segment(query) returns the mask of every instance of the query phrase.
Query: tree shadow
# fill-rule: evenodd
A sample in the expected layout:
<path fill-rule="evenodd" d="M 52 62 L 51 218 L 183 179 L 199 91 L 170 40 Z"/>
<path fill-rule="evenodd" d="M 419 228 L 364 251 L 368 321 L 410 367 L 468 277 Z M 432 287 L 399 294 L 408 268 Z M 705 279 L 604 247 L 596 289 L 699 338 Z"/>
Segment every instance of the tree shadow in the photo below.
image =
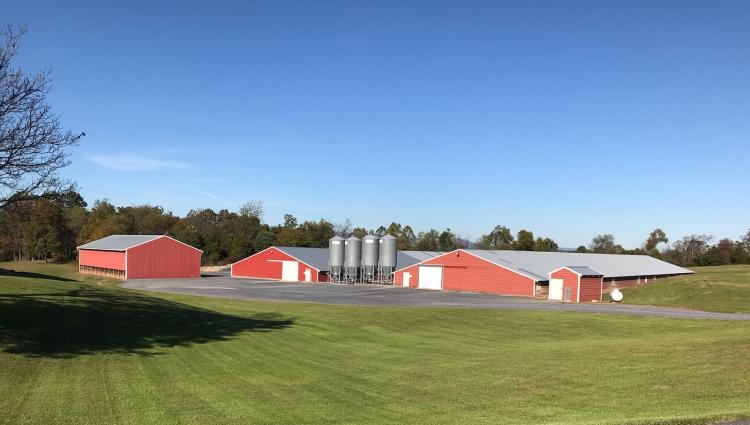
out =
<path fill-rule="evenodd" d="M 17 271 L 9 269 L 0 268 L 0 276 L 6 276 L 26 278 L 43 279 L 56 281 L 67 282 L 76 282 L 76 280 L 53 275 L 49 275 L 45 274 L 30 272 Z"/>
<path fill-rule="evenodd" d="M 282 317 L 275 313 L 258 314 L 249 318 L 228 315 L 154 297 L 124 291 L 80 286 L 73 290 L 40 294 L 0 294 L 0 349 L 6 352 L 35 357 L 53 357 L 64 358 L 97 353 L 116 353 L 146 355 L 160 354 L 159 348 L 190 345 L 231 339 L 242 332 L 265 332 L 287 328 L 295 323 L 293 319 Z"/>

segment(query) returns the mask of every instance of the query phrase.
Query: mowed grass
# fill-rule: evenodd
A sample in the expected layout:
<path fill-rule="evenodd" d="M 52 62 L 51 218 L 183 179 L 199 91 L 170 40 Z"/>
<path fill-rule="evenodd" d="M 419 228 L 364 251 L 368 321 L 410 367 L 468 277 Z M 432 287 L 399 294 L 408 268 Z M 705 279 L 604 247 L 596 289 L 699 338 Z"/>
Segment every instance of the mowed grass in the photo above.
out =
<path fill-rule="evenodd" d="M 120 288 L 116 283 L 79 282 L 73 267 L 7 263 L 0 267 L 31 271 L 38 275 L 9 274 L 0 277 L 0 424 L 556 424 L 612 424 L 699 423 L 750 416 L 750 322 L 740 322 L 652 318 L 612 315 L 454 309 L 366 307 L 240 301 L 136 292 Z"/>
<path fill-rule="evenodd" d="M 658 305 L 721 312 L 739 312 L 746 313 L 750 312 L 750 265 L 732 265 L 730 266 L 700 267 L 693 268 L 694 275 L 677 276 L 663 280 L 658 280 L 636 287 L 623 289 L 624 301 L 628 303 Z"/>

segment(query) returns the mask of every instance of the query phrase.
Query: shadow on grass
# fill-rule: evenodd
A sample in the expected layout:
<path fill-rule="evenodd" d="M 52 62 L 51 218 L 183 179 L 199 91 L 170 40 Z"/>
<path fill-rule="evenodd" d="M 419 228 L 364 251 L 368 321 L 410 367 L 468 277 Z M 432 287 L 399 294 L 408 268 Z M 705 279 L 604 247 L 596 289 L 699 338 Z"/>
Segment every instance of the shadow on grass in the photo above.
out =
<path fill-rule="evenodd" d="M 149 296 L 114 290 L 91 288 L 81 286 L 76 289 L 57 293 L 33 294 L 0 294 L 0 348 L 5 352 L 38 357 L 59 357 L 63 358 L 96 353 L 117 353 L 147 355 L 159 354 L 158 348 L 190 345 L 230 339 L 243 332 L 264 332 L 287 328 L 295 322 L 291 319 L 283 318 L 274 313 L 257 315 L 249 318 L 227 315 Z"/>
<path fill-rule="evenodd" d="M 56 281 L 67 282 L 76 282 L 76 280 L 53 275 L 49 275 L 45 274 L 30 272 L 17 271 L 9 269 L 0 268 L 0 276 L 7 276 L 25 278 L 43 279 Z"/>

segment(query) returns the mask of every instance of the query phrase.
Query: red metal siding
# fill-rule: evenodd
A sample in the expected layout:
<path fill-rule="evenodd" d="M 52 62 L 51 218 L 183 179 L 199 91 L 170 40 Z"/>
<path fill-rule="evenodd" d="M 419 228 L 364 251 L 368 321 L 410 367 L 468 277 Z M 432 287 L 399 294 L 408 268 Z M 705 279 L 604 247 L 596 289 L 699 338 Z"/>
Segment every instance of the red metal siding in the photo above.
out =
<path fill-rule="evenodd" d="M 394 286 L 417 287 L 418 277 L 418 265 L 414 265 L 394 273 Z M 410 285 L 404 285 L 404 273 L 411 273 L 410 281 Z"/>
<path fill-rule="evenodd" d="M 184 244 L 167 237 L 162 237 L 128 249 L 127 254 L 127 279 L 174 278 L 200 278 L 201 252 Z"/>
<path fill-rule="evenodd" d="M 281 261 L 299 261 L 299 266 L 298 281 L 303 282 L 305 269 L 311 269 L 311 282 L 318 282 L 319 274 L 316 269 L 290 256 L 274 247 L 272 247 L 250 256 L 232 265 L 230 274 L 234 277 L 240 277 L 275 280 L 281 280 L 282 274 L 282 265 Z M 321 282 L 327 281 L 327 275 L 320 275 Z"/>
<path fill-rule="evenodd" d="M 533 296 L 535 283 L 532 279 L 460 250 L 458 250 L 430 259 L 421 265 L 443 265 L 443 290 L 491 293 L 505 295 Z M 394 278 L 396 285 L 403 286 L 403 272 L 410 272 L 412 276 L 410 286 L 417 287 L 419 277 L 418 272 L 419 265 L 415 265 L 397 272 Z"/>
<path fill-rule="evenodd" d="M 580 282 L 580 289 L 581 293 L 580 298 L 580 302 L 601 301 L 602 285 L 602 278 L 598 277 L 581 277 Z"/>
<path fill-rule="evenodd" d="M 571 302 L 577 302 L 578 292 L 578 281 L 579 275 L 570 270 L 566 268 L 563 268 L 552 273 L 551 278 L 563 280 L 563 301 L 566 287 L 571 287 Z"/>
<path fill-rule="evenodd" d="M 85 266 L 98 267 L 107 269 L 120 270 L 124 271 L 126 266 L 125 257 L 125 252 L 117 251 L 104 251 L 81 249 L 79 252 L 79 264 Z"/>

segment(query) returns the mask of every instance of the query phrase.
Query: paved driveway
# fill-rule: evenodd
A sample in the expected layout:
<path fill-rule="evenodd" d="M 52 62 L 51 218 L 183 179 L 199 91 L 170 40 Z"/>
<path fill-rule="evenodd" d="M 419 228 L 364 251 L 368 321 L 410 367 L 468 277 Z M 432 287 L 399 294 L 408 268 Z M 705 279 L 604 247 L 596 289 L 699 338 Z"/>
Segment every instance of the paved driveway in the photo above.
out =
<path fill-rule="evenodd" d="M 224 273 L 205 274 L 202 279 L 179 279 L 133 280 L 124 282 L 123 287 L 151 291 L 156 291 L 238 299 L 317 303 L 327 304 L 440 307 L 515 309 L 542 311 L 568 311 L 594 313 L 614 313 L 636 315 L 699 319 L 750 320 L 750 314 L 715 313 L 650 306 L 641 306 L 609 303 L 595 304 L 574 304 L 516 297 L 469 293 L 435 291 L 375 285 L 356 285 L 283 283 L 257 280 L 233 278 Z"/>

